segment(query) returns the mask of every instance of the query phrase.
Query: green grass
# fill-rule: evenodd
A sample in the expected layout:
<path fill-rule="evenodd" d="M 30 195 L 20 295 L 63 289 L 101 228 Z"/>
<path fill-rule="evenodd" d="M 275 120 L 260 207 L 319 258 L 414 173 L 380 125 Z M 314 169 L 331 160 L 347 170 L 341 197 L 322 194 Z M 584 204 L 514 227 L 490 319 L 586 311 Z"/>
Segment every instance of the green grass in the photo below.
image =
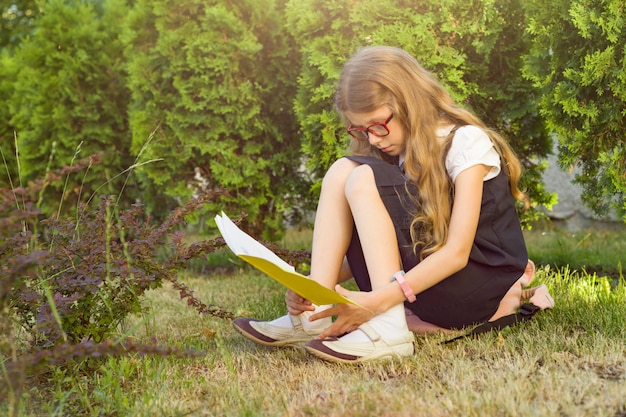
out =
<path fill-rule="evenodd" d="M 299 349 L 275 349 L 255 345 L 237 334 L 228 321 L 199 315 L 178 300 L 177 292 L 167 288 L 150 292 L 146 300 L 151 314 L 128 321 L 120 332 L 132 331 L 133 337 L 144 340 L 154 337 L 160 342 L 203 350 L 206 355 L 196 358 L 127 357 L 105 360 L 90 373 L 73 373 L 63 368 L 29 381 L 19 409 L 19 416 L 58 416 L 77 415 L 110 416 L 533 416 L 626 416 L 626 283 L 623 276 L 617 279 L 556 267 L 540 258 L 536 283 L 547 283 L 556 301 L 556 308 L 516 327 L 447 345 L 440 345 L 448 337 L 441 335 L 416 338 L 417 353 L 410 358 L 352 366 L 330 364 L 314 358 Z M 241 315 L 270 320 L 284 313 L 284 289 L 269 278 L 239 264 L 228 273 L 193 274 L 184 279 L 198 297 Z M 299 243 L 285 241 L 285 245 L 299 247 Z"/>
<path fill-rule="evenodd" d="M 590 229 L 574 232 L 558 229 L 550 229 L 526 231 L 525 236 L 530 258 L 534 260 L 539 265 L 550 265 L 557 268 L 566 267 L 591 273 L 596 272 L 601 275 L 608 275 L 616 279 L 623 275 L 623 268 L 626 268 L 626 227 L 615 225 L 614 229 Z"/>

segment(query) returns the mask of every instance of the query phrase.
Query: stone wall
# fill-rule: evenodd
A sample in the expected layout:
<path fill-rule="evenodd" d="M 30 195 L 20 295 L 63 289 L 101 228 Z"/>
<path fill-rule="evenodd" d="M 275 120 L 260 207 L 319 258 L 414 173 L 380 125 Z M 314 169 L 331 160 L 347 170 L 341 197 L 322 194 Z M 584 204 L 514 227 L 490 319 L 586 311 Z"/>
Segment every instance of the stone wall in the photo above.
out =
<path fill-rule="evenodd" d="M 621 227 L 624 225 L 619 220 L 616 215 L 612 215 L 605 217 L 600 217 L 594 214 L 592 210 L 587 207 L 582 203 L 581 196 L 582 187 L 572 182 L 577 171 L 567 172 L 561 169 L 557 160 L 557 154 L 558 150 L 555 143 L 554 154 L 549 156 L 547 160 L 548 166 L 544 173 L 543 178 L 546 190 L 550 192 L 558 194 L 558 203 L 553 206 L 551 210 L 545 210 L 545 212 L 555 226 L 564 228 L 573 231 L 588 228 L 610 228 Z"/>

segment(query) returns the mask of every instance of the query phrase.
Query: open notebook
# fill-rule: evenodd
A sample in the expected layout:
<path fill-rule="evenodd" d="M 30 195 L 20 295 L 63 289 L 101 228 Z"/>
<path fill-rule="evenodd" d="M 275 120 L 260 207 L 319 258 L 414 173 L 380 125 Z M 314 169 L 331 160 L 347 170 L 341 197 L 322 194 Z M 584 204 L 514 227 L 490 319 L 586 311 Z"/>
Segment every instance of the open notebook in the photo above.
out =
<path fill-rule="evenodd" d="M 216 224 L 230 249 L 239 257 L 296 293 L 317 305 L 346 303 L 355 304 L 356 303 L 332 290 L 325 287 L 313 280 L 295 271 L 295 268 L 287 263 L 270 250 L 240 229 L 223 213 L 215 217 Z"/>

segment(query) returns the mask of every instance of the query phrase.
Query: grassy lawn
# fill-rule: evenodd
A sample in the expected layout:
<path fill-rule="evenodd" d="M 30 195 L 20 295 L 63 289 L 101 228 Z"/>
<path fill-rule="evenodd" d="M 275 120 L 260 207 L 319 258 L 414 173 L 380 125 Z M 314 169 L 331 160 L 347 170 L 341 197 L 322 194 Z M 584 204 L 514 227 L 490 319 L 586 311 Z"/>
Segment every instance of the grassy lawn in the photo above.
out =
<path fill-rule="evenodd" d="M 567 266 L 571 269 L 610 276 L 616 278 L 624 274 L 622 269 L 626 267 L 626 228 L 620 227 L 615 230 L 600 229 L 571 232 L 560 230 L 538 230 L 525 233 L 530 258 L 537 260 L 539 264 L 557 266 Z"/>
<path fill-rule="evenodd" d="M 104 360 L 95 370 L 79 376 L 63 368 L 30 381 L 19 407 L 19 416 L 85 415 L 112 416 L 593 416 L 626 417 L 626 284 L 623 276 L 582 273 L 579 266 L 555 267 L 562 264 L 545 258 L 540 259 L 530 250 L 539 266 L 535 283 L 547 283 L 556 301 L 556 308 L 516 327 L 447 345 L 439 344 L 450 337 L 439 335 L 416 338 L 416 353 L 413 357 L 354 366 L 330 364 L 314 358 L 299 349 L 276 349 L 257 346 L 241 337 L 226 320 L 201 316 L 179 300 L 176 291 L 166 288 L 150 292 L 146 300 L 150 313 L 127 322 L 120 332 L 142 340 L 155 338 L 162 343 L 201 350 L 206 354 L 193 358 L 129 357 Z M 271 319 L 285 313 L 283 301 L 284 289 L 269 278 L 237 263 L 231 272 L 190 273 L 184 280 L 199 298 L 240 315 Z M 604 244 L 578 245 L 583 239 L 569 239 L 566 234 L 560 238 L 563 251 L 580 257 L 584 249 L 597 246 L 599 260 L 625 256 L 613 244 L 624 245 L 623 236 L 604 237 Z M 529 236 L 529 248 L 555 236 Z M 555 244 L 547 243 L 542 253 L 554 253 Z M 0 415 L 8 409 L 0 405 Z"/>

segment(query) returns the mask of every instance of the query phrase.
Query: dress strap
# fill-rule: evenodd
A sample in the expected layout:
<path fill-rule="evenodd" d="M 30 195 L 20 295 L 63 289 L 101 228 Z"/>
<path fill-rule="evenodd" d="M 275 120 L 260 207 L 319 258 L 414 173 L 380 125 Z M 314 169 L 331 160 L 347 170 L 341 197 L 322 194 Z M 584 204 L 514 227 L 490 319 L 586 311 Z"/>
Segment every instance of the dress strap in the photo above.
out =
<path fill-rule="evenodd" d="M 483 323 L 476 327 L 468 333 L 443 342 L 441 344 L 448 344 L 470 336 L 474 336 L 494 330 L 500 330 L 506 327 L 515 325 L 523 321 L 529 320 L 537 313 L 542 310 L 541 308 L 531 303 L 526 303 L 521 305 L 520 312 L 505 316 L 493 321 Z"/>

